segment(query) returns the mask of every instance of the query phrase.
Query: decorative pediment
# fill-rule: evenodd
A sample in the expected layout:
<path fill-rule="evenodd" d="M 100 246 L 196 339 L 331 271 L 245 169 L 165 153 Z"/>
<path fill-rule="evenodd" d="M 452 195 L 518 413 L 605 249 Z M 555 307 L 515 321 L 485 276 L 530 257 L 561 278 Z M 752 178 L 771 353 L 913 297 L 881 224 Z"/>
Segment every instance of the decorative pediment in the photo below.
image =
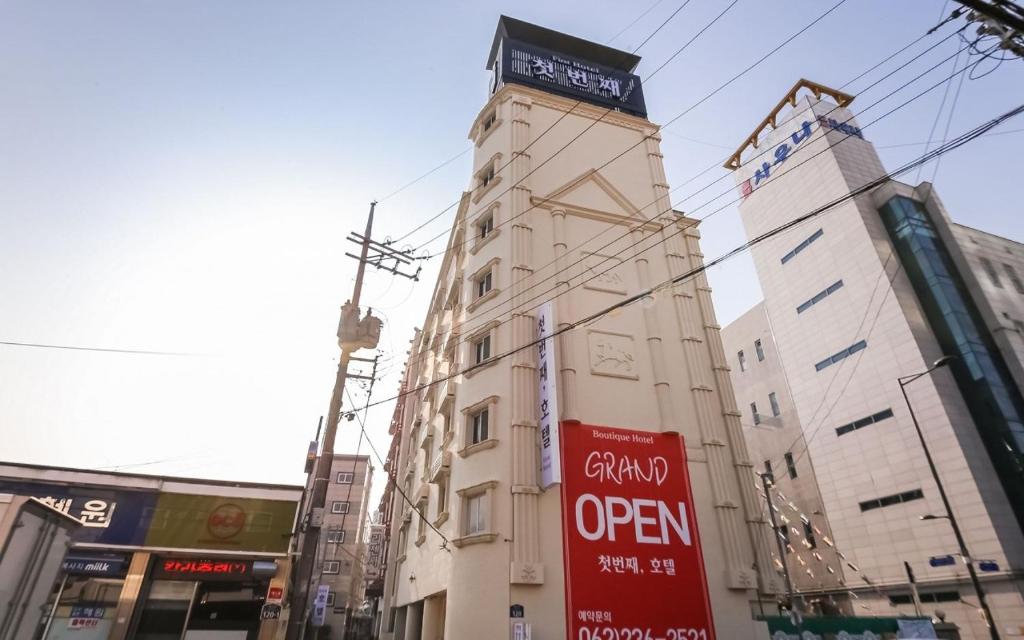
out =
<path fill-rule="evenodd" d="M 646 218 L 654 215 L 652 210 L 642 211 L 596 169 L 591 169 L 544 196 L 531 198 L 531 203 L 536 207 L 552 210 L 563 209 L 569 214 L 582 216 L 620 224 L 633 224 L 644 223 L 655 229 L 659 227 L 654 221 L 646 222 Z"/>

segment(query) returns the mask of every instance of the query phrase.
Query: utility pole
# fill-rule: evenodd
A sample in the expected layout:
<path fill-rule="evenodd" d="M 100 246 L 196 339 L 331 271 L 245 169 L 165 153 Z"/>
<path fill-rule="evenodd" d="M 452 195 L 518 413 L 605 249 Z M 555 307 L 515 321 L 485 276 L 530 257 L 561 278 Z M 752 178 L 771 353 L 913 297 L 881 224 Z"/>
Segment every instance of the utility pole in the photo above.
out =
<path fill-rule="evenodd" d="M 791 622 L 796 626 L 799 638 L 803 638 L 802 615 L 796 606 L 796 601 L 792 582 L 786 559 L 786 554 L 779 534 L 772 497 L 770 491 L 772 480 L 769 473 L 761 473 L 760 475 L 764 491 L 769 515 L 773 530 L 773 536 L 776 540 L 779 556 L 779 561 L 782 566 L 787 595 L 789 602 Z"/>
<path fill-rule="evenodd" d="M 407 252 L 394 250 L 373 241 L 371 237 L 376 200 L 370 206 L 364 234 L 352 234 L 349 239 L 357 238 L 361 247 L 359 256 L 345 254 L 359 261 L 352 298 L 342 306 L 337 337 L 341 350 L 338 369 L 327 416 L 321 454 L 317 460 L 310 490 L 309 508 L 303 516 L 302 530 L 304 534 L 297 565 L 296 589 L 292 590 L 290 612 L 286 638 L 290 640 L 299 640 L 304 634 L 310 602 L 309 595 L 313 588 L 317 552 L 320 540 L 324 510 L 334 454 L 334 445 L 341 413 L 342 400 L 352 354 L 362 348 L 375 348 L 379 338 L 381 322 L 367 311 L 366 317 L 359 319 L 359 307 L 366 264 L 416 280 L 419 274 L 406 274 L 399 271 L 399 264 L 406 264 L 415 259 Z M 381 261 L 385 259 L 395 260 L 395 268 L 382 267 Z M 369 256 L 371 248 L 375 255 Z"/>

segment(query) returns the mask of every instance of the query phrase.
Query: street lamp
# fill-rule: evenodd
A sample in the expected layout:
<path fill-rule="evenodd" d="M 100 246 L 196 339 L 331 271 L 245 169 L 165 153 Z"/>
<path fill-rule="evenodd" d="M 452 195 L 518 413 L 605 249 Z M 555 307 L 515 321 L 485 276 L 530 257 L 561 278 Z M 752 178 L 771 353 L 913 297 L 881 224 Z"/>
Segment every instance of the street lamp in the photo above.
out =
<path fill-rule="evenodd" d="M 986 597 L 960 529 L 920 426 L 914 412 L 905 388 L 908 384 L 923 376 L 930 374 L 935 370 L 950 363 L 956 356 L 947 355 L 938 359 L 924 372 L 897 378 L 899 385 L 926 458 L 930 470 L 945 509 L 945 514 L 920 516 L 922 520 L 948 519 L 952 528 L 959 548 L 959 552 L 964 561 L 969 574 L 981 608 L 985 614 L 986 622 L 993 640 L 1000 640 L 1000 636 L 988 605 Z"/>

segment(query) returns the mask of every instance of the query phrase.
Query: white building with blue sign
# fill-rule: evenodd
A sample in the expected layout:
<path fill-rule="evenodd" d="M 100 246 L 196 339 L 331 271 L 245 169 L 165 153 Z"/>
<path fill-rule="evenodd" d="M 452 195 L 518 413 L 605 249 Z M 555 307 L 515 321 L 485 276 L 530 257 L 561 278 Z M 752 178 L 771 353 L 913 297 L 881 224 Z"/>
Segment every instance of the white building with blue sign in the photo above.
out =
<path fill-rule="evenodd" d="M 853 600 L 859 614 L 888 615 L 914 612 L 905 562 L 913 570 L 926 614 L 941 608 L 966 638 L 989 638 L 966 561 L 977 575 L 1002 637 L 1021 637 L 1024 621 L 1021 575 L 1024 570 L 1024 415 L 1022 350 L 1024 331 L 1024 245 L 953 223 L 931 183 L 911 185 L 891 180 L 755 245 L 751 250 L 764 296 L 763 327 L 756 339 L 769 342 L 779 375 L 763 388 L 793 398 L 789 423 L 802 427 L 800 440 L 771 436 L 772 421 L 757 421 L 755 404 L 767 410 L 769 397 L 741 398 L 751 405 L 744 421 L 757 433 L 758 453 L 782 493 L 799 494 L 807 472 L 816 476 L 822 510 L 806 509 L 826 517 L 842 562 L 818 558 L 801 546 L 799 526 L 789 542 L 811 570 L 830 576 L 812 596 Z M 862 129 L 847 106 L 854 97 L 801 80 L 741 146 L 729 163 L 743 199 L 739 210 L 748 238 L 756 238 L 886 175 L 867 129 Z M 752 357 L 757 345 L 726 328 L 733 379 L 757 376 L 763 364 Z M 912 405 L 971 557 L 963 559 L 907 404 Z M 917 378 L 943 356 L 940 366 Z"/>

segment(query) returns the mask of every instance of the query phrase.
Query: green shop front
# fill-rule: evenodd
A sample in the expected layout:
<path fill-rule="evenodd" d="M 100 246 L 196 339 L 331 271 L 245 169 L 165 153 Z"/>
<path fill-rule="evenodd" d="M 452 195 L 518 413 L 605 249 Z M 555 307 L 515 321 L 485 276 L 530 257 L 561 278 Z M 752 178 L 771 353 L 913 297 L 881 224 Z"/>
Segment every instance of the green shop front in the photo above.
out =
<path fill-rule="evenodd" d="M 34 496 L 82 522 L 45 607 L 25 620 L 36 619 L 38 627 L 32 637 L 38 640 L 110 640 L 133 639 L 244 640 L 271 637 L 278 625 L 291 567 L 288 551 L 302 487 L 240 483 L 227 483 L 50 469 L 2 464 L 0 468 L 0 492 Z M 23 477 L 12 477 L 19 470 Z"/>

